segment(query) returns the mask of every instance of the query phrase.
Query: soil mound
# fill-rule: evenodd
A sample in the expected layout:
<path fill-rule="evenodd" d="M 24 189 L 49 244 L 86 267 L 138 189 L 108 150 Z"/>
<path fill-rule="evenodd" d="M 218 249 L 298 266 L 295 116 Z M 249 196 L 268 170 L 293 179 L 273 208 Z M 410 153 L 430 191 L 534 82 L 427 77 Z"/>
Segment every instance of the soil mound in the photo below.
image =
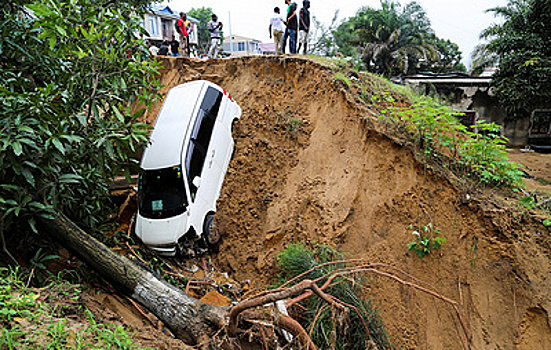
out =
<path fill-rule="evenodd" d="M 162 74 L 163 96 L 173 86 L 197 79 L 210 80 L 226 89 L 243 109 L 243 116 L 234 129 L 235 151 L 218 204 L 218 221 L 223 237 L 215 262 L 236 280 L 252 279 L 267 284 L 273 276 L 277 253 L 291 242 L 332 245 L 349 258 L 362 258 L 395 266 L 430 284 L 443 295 L 458 302 L 476 349 L 543 349 L 551 347 L 551 330 L 549 326 L 551 249 L 548 230 L 528 213 L 522 213 L 490 196 L 460 190 L 416 162 L 411 152 L 369 127 L 365 120 L 373 113 L 343 86 L 339 85 L 330 69 L 304 59 L 271 57 L 249 57 L 236 59 L 208 61 L 166 58 Z M 425 294 L 381 277 L 374 276 L 368 288 L 396 347 L 406 349 L 460 349 L 466 345 L 457 320 L 448 305 Z M 410 226 L 429 224 L 440 229 L 447 240 L 436 254 L 420 258 L 406 248 L 412 237 Z M 152 112 L 144 116 L 147 122 L 152 123 L 160 108 L 159 102 Z"/>

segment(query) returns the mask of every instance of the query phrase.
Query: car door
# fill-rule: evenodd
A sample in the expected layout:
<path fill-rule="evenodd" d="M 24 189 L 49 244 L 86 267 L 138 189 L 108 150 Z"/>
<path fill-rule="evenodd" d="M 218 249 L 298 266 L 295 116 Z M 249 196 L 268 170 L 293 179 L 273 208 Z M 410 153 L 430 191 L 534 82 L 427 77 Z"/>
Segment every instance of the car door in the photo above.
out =
<path fill-rule="evenodd" d="M 219 113 L 223 108 L 224 96 L 218 89 L 207 85 L 205 94 L 201 103 L 191 135 L 186 156 L 186 166 L 188 170 L 188 182 L 193 208 L 190 214 L 191 223 L 197 233 L 202 233 L 204 218 L 209 211 L 214 211 L 221 187 L 224 174 L 220 165 L 221 157 L 225 156 L 229 141 L 231 141 L 231 135 L 219 124 Z"/>

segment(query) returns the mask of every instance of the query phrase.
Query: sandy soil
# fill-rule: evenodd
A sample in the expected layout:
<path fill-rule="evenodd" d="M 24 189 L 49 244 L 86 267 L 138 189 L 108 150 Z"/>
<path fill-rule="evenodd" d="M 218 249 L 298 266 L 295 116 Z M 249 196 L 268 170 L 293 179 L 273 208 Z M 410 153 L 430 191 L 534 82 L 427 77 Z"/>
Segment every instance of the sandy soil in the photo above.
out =
<path fill-rule="evenodd" d="M 548 230 L 541 223 L 541 217 L 519 211 L 514 201 L 492 195 L 458 189 L 417 163 L 410 152 L 373 130 L 364 120 L 372 114 L 334 80 L 330 70 L 302 59 L 269 57 L 210 61 L 171 59 L 166 61 L 162 77 L 164 95 L 172 86 L 196 79 L 211 80 L 230 92 L 243 109 L 243 114 L 234 131 L 236 146 L 218 205 L 218 220 L 224 236 L 219 252 L 213 259 L 236 280 L 253 279 L 260 286 L 266 285 L 275 274 L 275 257 L 290 242 L 322 243 L 332 245 L 347 256 L 393 265 L 428 283 L 441 294 L 456 301 L 464 317 L 473 349 L 551 349 L 551 332 L 548 313 L 551 309 L 551 249 Z M 462 349 L 469 343 L 463 335 L 458 319 L 448 305 L 426 294 L 384 278 L 372 276 L 368 288 L 396 347 L 404 349 Z M 420 222 L 440 228 L 447 241 L 438 253 L 421 259 L 406 249 L 412 238 L 410 226 Z M 551 158 L 545 157 L 545 167 L 533 166 L 542 162 L 538 155 L 516 152 L 513 158 L 525 162 L 526 171 L 535 178 L 551 180 Z M 538 180 L 538 190 L 551 191 L 551 182 Z M 160 107 L 160 103 L 144 118 L 152 123 Z"/>
<path fill-rule="evenodd" d="M 527 186 L 530 191 L 536 191 L 548 194 L 551 194 L 551 153 L 540 153 L 532 152 L 530 153 L 524 152 L 520 149 L 514 149 L 509 152 L 510 158 L 522 165 L 522 169 L 526 172 L 527 178 L 525 179 Z"/>

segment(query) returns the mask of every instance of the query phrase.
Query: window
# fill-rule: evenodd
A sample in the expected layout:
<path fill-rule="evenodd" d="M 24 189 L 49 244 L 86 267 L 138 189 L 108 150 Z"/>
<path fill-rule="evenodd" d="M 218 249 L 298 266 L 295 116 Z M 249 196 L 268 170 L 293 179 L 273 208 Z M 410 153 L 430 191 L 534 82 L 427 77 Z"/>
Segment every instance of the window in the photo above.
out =
<path fill-rule="evenodd" d="M 215 88 L 209 87 L 201 104 L 199 112 L 193 128 L 189 145 L 186 154 L 186 165 L 188 181 L 192 202 L 198 189 L 193 183 L 194 178 L 201 176 L 202 171 L 207 154 L 208 148 L 217 116 L 219 111 L 222 98 L 222 93 Z"/>
<path fill-rule="evenodd" d="M 222 93 L 218 90 L 212 87 L 208 87 L 207 91 L 203 100 L 200 108 L 207 113 L 212 115 L 216 120 L 219 110 L 222 99 Z"/>
<path fill-rule="evenodd" d="M 158 26 L 156 17 L 149 17 L 149 26 L 150 30 L 149 31 L 151 35 L 155 35 L 159 34 Z"/>
<path fill-rule="evenodd" d="M 184 213 L 188 205 L 188 201 L 185 190 L 182 170 L 180 166 L 176 166 L 167 168 L 152 170 L 146 170 L 139 178 L 139 188 L 138 193 L 139 211 L 141 215 L 147 218 L 153 218 L 160 219 L 170 217 Z"/>
<path fill-rule="evenodd" d="M 530 131 L 531 135 L 544 134 L 542 135 L 548 134 L 547 135 L 551 134 L 551 110 L 534 110 L 532 114 L 531 121 L 531 127 Z"/>
<path fill-rule="evenodd" d="M 457 115 L 458 118 L 460 122 L 464 125 L 468 127 L 472 126 L 476 123 L 478 119 L 477 116 L 477 112 L 473 110 L 463 110 L 459 112 L 462 115 Z"/>
<path fill-rule="evenodd" d="M 244 42 L 240 42 L 236 44 L 238 45 L 238 47 L 237 51 L 245 51 L 245 44 Z"/>

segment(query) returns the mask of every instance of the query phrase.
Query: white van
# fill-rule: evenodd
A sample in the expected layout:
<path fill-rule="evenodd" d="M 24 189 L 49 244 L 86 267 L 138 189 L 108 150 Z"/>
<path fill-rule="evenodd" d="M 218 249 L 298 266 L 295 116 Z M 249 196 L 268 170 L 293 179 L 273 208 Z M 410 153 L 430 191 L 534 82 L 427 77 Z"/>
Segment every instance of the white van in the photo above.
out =
<path fill-rule="evenodd" d="M 150 142 L 144 152 L 141 162 L 142 173 L 140 174 L 138 186 L 138 212 L 135 228 L 136 235 L 151 249 L 164 256 L 174 256 L 178 252 L 189 254 L 198 248 L 205 248 L 210 244 L 215 244 L 219 237 L 215 226 L 214 215 L 216 211 L 216 204 L 233 150 L 234 142 L 231 134 L 233 122 L 241 117 L 241 109 L 228 93 L 217 85 L 207 81 L 195 81 L 174 87 L 167 94 L 150 136 Z"/>

